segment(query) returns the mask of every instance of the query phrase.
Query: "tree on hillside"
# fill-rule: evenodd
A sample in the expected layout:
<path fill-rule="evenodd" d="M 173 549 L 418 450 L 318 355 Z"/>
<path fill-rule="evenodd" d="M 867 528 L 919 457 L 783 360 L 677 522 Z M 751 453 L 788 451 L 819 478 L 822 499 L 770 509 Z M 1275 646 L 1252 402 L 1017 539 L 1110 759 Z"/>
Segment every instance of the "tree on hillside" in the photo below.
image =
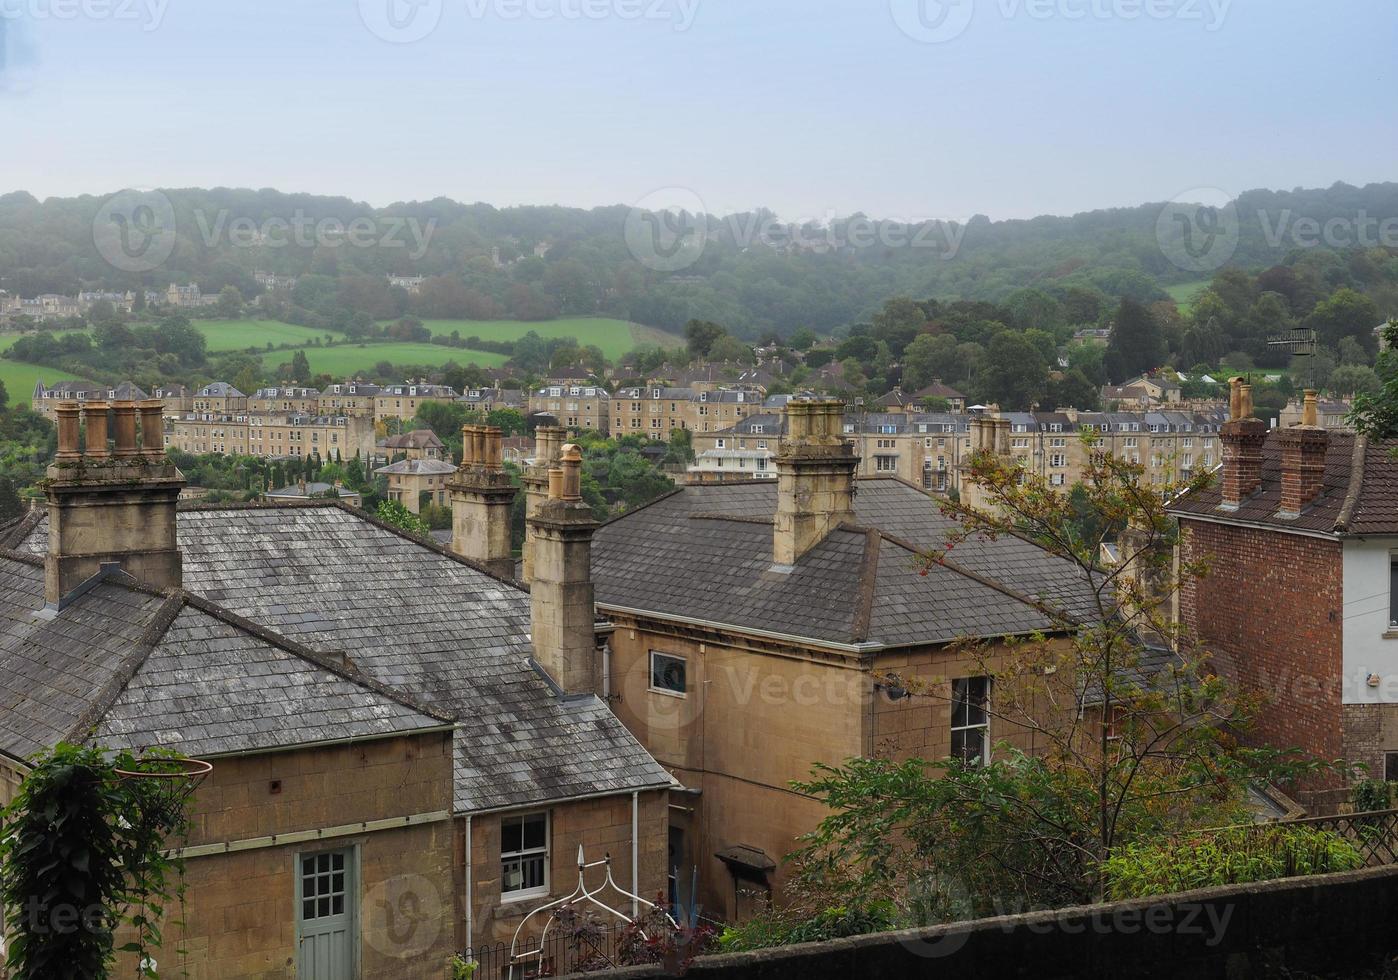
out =
<path fill-rule="evenodd" d="M 1193 364 L 1217 365 L 1228 351 L 1226 339 L 1215 318 L 1210 318 L 1205 324 L 1194 324 L 1186 328 L 1184 335 L 1179 359 L 1181 364 Z"/>
<path fill-rule="evenodd" d="M 1164 363 L 1167 352 L 1160 324 L 1147 308 L 1132 299 L 1123 299 L 1118 308 L 1108 345 L 1105 362 L 1110 381 L 1118 384 L 1132 377 L 1160 366 Z"/>
<path fill-rule="evenodd" d="M 1047 388 L 1048 366 L 1037 347 L 1020 333 L 1003 331 L 992 339 L 982 360 L 976 380 L 977 397 L 982 401 L 996 403 L 1004 410 L 1024 411 L 1042 400 Z"/>
<path fill-rule="evenodd" d="M 1373 328 L 1381 320 L 1378 308 L 1372 299 L 1350 288 L 1346 287 L 1337 290 L 1328 298 L 1320 302 L 1304 321 L 1305 326 L 1315 329 L 1321 343 L 1333 348 L 1338 346 L 1342 338 L 1352 337 L 1367 350 L 1373 350 Z"/>
<path fill-rule="evenodd" d="M 291 376 L 298 384 L 305 385 L 311 378 L 311 371 L 305 351 L 299 350 L 294 353 L 291 363 Z"/>
<path fill-rule="evenodd" d="M 920 305 L 907 297 L 897 297 L 887 301 L 881 310 L 872 317 L 870 336 L 875 340 L 887 343 L 894 356 L 900 356 L 927 321 L 927 316 Z"/>
<path fill-rule="evenodd" d="M 1378 395 L 1384 388 L 1373 368 L 1363 365 L 1343 365 L 1330 372 L 1327 384 L 1322 385 L 1341 397 L 1364 396 L 1371 398 Z"/>
<path fill-rule="evenodd" d="M 1049 379 L 1045 403 L 1050 408 L 1067 407 L 1075 408 L 1081 411 L 1097 411 L 1100 406 L 1100 394 L 1099 387 L 1091 382 L 1080 368 L 1070 368 L 1066 371 L 1060 372 Z"/>
<path fill-rule="evenodd" d="M 727 334 L 726 329 L 718 324 L 710 321 L 694 319 L 685 324 L 684 333 L 689 351 L 695 357 L 707 357 L 712 346 L 721 337 Z"/>
<path fill-rule="evenodd" d="M 244 300 L 240 291 L 234 286 L 229 285 L 219 291 L 217 308 L 220 316 L 231 319 L 241 316 L 243 310 Z"/>
<path fill-rule="evenodd" d="M 751 347 L 734 337 L 726 334 L 714 340 L 708 351 L 708 358 L 713 361 L 720 362 L 734 362 L 744 364 L 753 364 L 757 360 Z"/>
<path fill-rule="evenodd" d="M 1034 329 L 1051 331 L 1062 323 L 1062 310 L 1057 300 L 1041 290 L 1032 288 L 1017 290 L 1004 303 L 1014 319 L 1016 325 L 1022 329 Z"/>

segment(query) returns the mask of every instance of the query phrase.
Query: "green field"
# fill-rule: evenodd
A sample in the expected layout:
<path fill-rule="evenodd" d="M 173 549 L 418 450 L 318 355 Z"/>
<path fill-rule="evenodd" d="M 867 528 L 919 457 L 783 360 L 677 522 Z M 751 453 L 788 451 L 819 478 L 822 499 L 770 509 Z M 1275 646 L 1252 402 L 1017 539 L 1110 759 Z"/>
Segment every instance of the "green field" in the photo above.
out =
<path fill-rule="evenodd" d="M 621 320 L 596 317 L 575 317 L 544 321 L 513 321 L 429 320 L 423 321 L 434 336 L 458 331 L 462 338 L 473 336 L 490 341 L 510 341 L 531 331 L 546 339 L 573 337 L 583 346 L 597 345 L 608 360 L 616 361 L 640 345 L 653 345 L 669 347 L 683 346 L 683 337 L 653 328 Z"/>
<path fill-rule="evenodd" d="M 335 332 L 267 320 L 196 320 L 191 323 L 206 339 L 207 350 L 211 353 L 246 350 L 252 348 L 265 349 L 268 343 L 278 346 L 286 344 L 306 344 L 331 334 L 341 339 Z"/>
<path fill-rule="evenodd" d="M 0 380 L 5 386 L 11 405 L 29 404 L 31 394 L 37 381 L 41 380 L 50 385 L 61 380 L 89 380 L 67 374 L 55 368 L 0 358 Z M 22 334 L 14 333 L 0 333 L 0 352 L 6 350 L 16 342 Z"/>
<path fill-rule="evenodd" d="M 311 371 L 316 374 L 328 374 L 337 378 L 354 376 L 358 372 L 371 372 L 375 364 L 385 361 L 395 365 L 410 365 L 439 366 L 451 361 L 464 365 L 474 364 L 483 367 L 498 367 L 508 359 L 503 355 L 421 343 L 369 343 L 365 344 L 344 344 L 326 347 L 304 347 Z M 279 350 L 263 354 L 263 366 L 270 371 L 293 358 L 295 350 Z"/>
<path fill-rule="evenodd" d="M 1188 314 L 1196 298 L 1210 285 L 1211 280 L 1200 279 L 1191 282 L 1179 283 L 1162 287 L 1167 294 L 1174 300 L 1182 314 Z"/>

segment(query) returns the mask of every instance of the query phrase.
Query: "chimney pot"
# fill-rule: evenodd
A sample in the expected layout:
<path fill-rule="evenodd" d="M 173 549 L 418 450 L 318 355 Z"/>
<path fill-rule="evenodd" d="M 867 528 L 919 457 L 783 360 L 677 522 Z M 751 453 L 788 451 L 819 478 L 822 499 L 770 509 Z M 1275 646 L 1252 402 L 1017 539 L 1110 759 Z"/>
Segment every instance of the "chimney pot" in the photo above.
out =
<path fill-rule="evenodd" d="M 89 401 L 83 404 L 83 415 L 86 426 L 86 442 L 85 457 L 92 459 L 106 459 L 111 455 L 108 446 L 108 403 L 104 401 Z"/>
<path fill-rule="evenodd" d="M 1303 398 L 1302 425 L 1315 428 L 1318 424 L 1317 393 L 1312 389 L 1306 389 Z"/>
<path fill-rule="evenodd" d="M 66 401 L 55 406 L 58 432 L 58 445 L 55 460 L 64 461 L 80 459 L 82 455 L 79 443 L 80 424 L 79 420 L 80 406 L 76 401 Z"/>
<path fill-rule="evenodd" d="M 163 410 L 163 400 L 155 398 L 140 403 L 139 409 L 141 421 L 141 444 L 145 457 L 156 459 L 165 457 Z"/>
<path fill-rule="evenodd" d="M 137 444 L 136 403 L 130 400 L 118 400 L 113 405 L 115 420 L 115 456 L 119 458 L 129 458 L 140 454 L 140 449 Z"/>

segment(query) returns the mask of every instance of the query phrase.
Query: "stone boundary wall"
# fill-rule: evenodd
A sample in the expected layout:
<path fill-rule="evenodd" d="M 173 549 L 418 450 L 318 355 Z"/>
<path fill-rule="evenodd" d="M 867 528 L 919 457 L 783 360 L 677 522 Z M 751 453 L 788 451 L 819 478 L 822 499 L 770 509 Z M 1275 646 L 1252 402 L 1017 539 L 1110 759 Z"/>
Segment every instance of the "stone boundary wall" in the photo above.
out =
<path fill-rule="evenodd" d="M 954 977 L 958 980 L 996 980 L 1007 977 L 1060 978 L 1245 978 L 1295 974 L 1344 977 L 1375 968 L 1398 955 L 1398 866 L 1361 871 L 1208 889 L 1149 899 L 1065 908 L 936 927 L 697 959 L 685 975 L 693 980 L 897 980 Z M 615 980 L 645 980 L 673 975 L 657 967 L 636 967 L 585 976 Z"/>

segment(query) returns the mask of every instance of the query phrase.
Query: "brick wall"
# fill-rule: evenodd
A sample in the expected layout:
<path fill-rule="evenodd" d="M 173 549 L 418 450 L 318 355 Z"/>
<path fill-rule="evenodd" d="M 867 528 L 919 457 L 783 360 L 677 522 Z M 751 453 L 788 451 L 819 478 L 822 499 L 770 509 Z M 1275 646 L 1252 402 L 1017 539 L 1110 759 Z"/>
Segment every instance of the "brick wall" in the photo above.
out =
<path fill-rule="evenodd" d="M 1322 759 L 1342 758 L 1346 749 L 1341 722 L 1342 630 L 1343 615 L 1341 546 L 1337 541 L 1181 518 L 1181 556 L 1188 561 L 1211 558 L 1211 572 L 1204 580 L 1187 582 L 1180 594 L 1180 618 L 1223 676 L 1268 698 L 1251 738 L 1257 743 L 1278 746 L 1299 746 Z"/>

